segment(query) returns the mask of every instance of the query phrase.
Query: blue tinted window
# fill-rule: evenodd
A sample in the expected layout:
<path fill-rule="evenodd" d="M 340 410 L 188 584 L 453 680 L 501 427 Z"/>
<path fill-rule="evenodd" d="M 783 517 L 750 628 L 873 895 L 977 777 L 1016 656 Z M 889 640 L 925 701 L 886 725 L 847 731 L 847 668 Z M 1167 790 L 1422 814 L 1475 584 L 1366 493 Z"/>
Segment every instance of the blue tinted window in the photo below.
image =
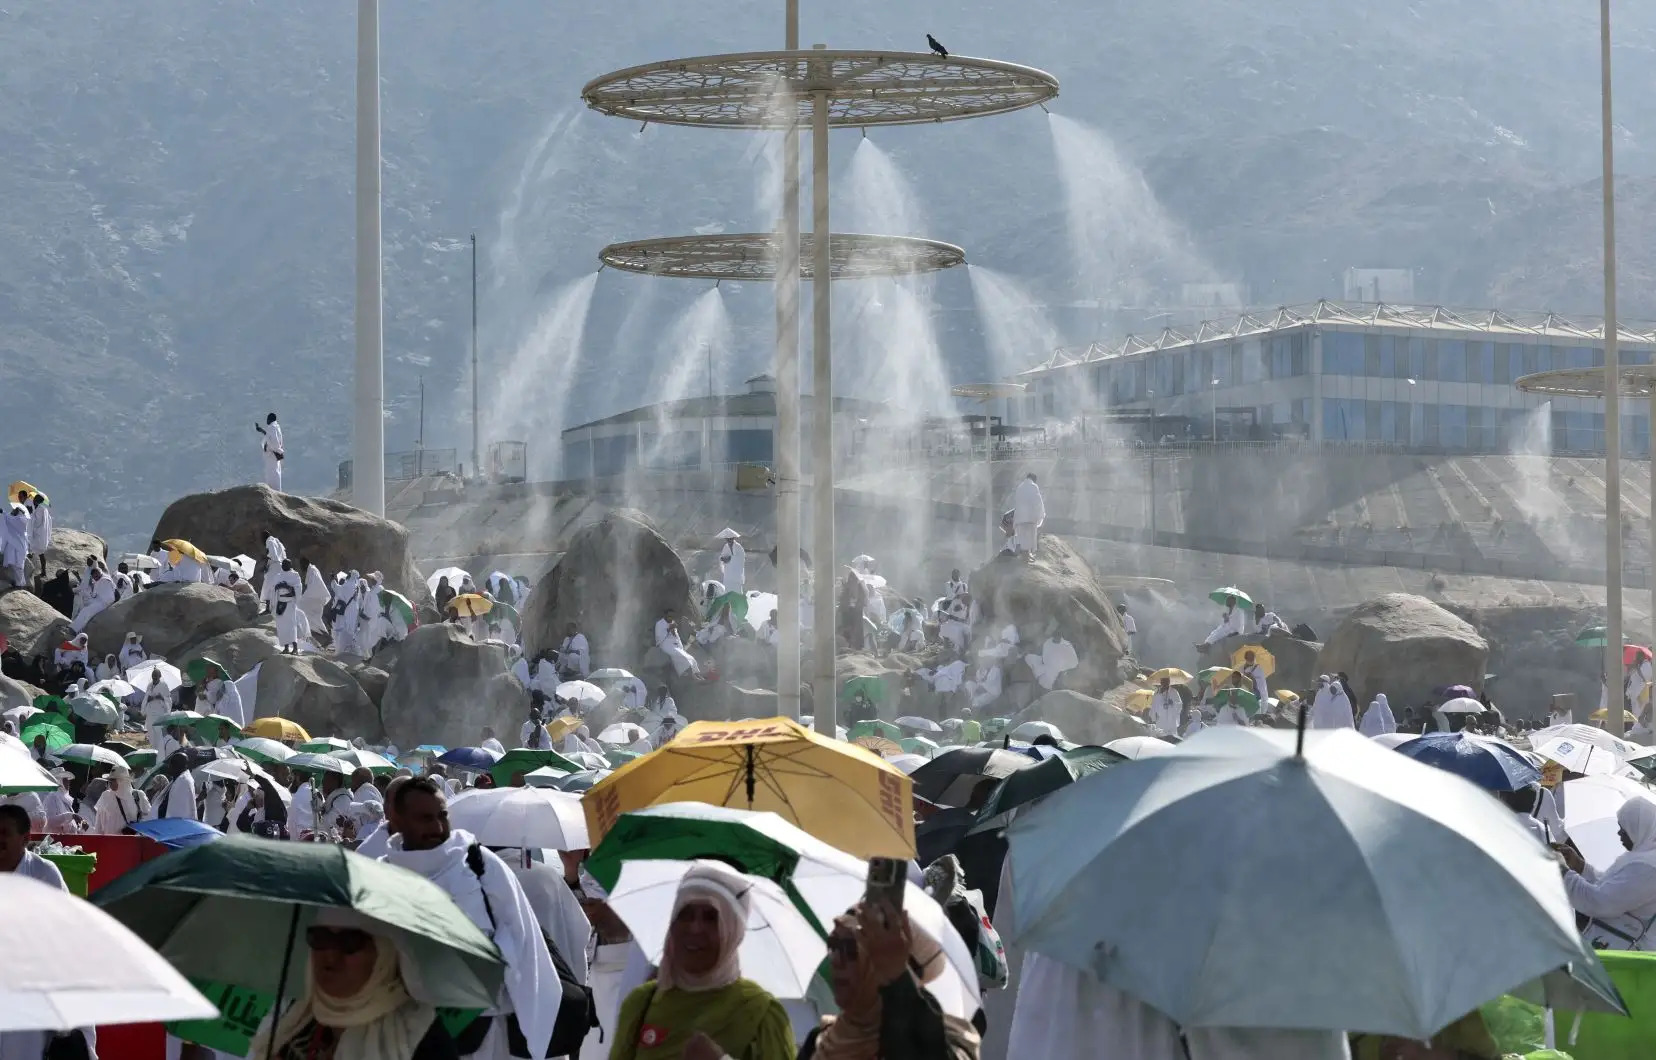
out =
<path fill-rule="evenodd" d="M 765 429 L 739 429 L 714 432 L 714 452 L 723 454 L 723 460 L 727 462 L 751 462 L 764 463 L 772 460 L 772 431 Z"/>
<path fill-rule="evenodd" d="M 1468 372 L 1466 344 L 1463 340 L 1439 340 L 1436 344 L 1438 348 L 1438 379 L 1445 381 L 1466 382 Z"/>

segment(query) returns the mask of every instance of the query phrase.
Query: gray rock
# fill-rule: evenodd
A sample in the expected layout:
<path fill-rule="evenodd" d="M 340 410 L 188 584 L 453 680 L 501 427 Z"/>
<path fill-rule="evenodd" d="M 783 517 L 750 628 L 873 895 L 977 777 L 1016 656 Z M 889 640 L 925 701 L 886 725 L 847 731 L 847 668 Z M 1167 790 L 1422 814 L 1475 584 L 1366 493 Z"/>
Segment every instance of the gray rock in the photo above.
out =
<path fill-rule="evenodd" d="M 1101 744 L 1121 737 L 1148 734 L 1145 724 L 1122 709 L 1072 690 L 1060 689 L 1046 693 L 1012 718 L 1011 728 L 1033 720 L 1046 721 L 1058 727 L 1067 740 L 1078 743 Z"/>
<path fill-rule="evenodd" d="M 183 538 L 209 553 L 230 556 L 246 553 L 262 563 L 265 553 L 259 534 L 262 529 L 280 538 L 297 570 L 302 556 L 318 564 L 330 578 L 338 570 L 381 571 L 388 587 L 419 603 L 430 597 L 408 547 L 408 532 L 404 527 L 339 501 L 280 493 L 260 484 L 186 496 L 175 501 L 163 512 L 153 536 L 159 540 Z"/>
<path fill-rule="evenodd" d="M 379 704 L 388 739 L 405 748 L 432 741 L 454 747 L 472 745 L 481 739 L 481 729 L 487 725 L 501 734 L 503 742 L 514 739 L 527 715 L 528 694 L 519 681 L 507 672 L 507 653 L 500 645 L 475 642 L 451 624 L 422 626 L 409 634 Z"/>
<path fill-rule="evenodd" d="M 313 736 L 331 735 L 349 739 L 360 736 L 373 743 L 384 739 L 384 730 L 376 707 L 364 690 L 345 668 L 326 658 L 314 655 L 275 655 L 263 662 L 259 672 L 254 712 L 260 717 L 280 716 L 300 724 Z"/>
<path fill-rule="evenodd" d="M 0 675 L 0 712 L 17 707 L 32 705 L 35 698 L 45 694 L 43 690 L 25 682 Z"/>
<path fill-rule="evenodd" d="M 1304 641 L 1281 634 L 1256 641 L 1271 652 L 1276 661 L 1276 670 L 1268 677 L 1268 686 L 1274 692 L 1282 688 L 1302 692 L 1314 688 L 1316 677 L 1324 671 L 1318 670 L 1318 659 L 1324 645 L 1310 641 Z"/>
<path fill-rule="evenodd" d="M 377 707 L 381 704 L 391 676 L 384 670 L 368 665 L 350 668 L 350 673 Z"/>
<path fill-rule="evenodd" d="M 1487 642 L 1472 626 L 1430 600 L 1407 594 L 1391 593 L 1359 605 L 1338 626 L 1322 648 L 1317 665 L 1320 673 L 1346 672 L 1351 679 L 1353 695 L 1365 705 L 1376 692 L 1385 692 L 1394 711 L 1433 701 L 1433 687 L 1462 683 L 1480 689 L 1489 653 Z"/>
<path fill-rule="evenodd" d="M 1085 560 L 1057 535 L 1042 534 L 1034 561 L 1000 554 L 971 575 L 972 594 L 984 617 L 979 629 L 994 629 L 1011 622 L 1018 628 L 1021 652 L 1037 652 L 1047 636 L 1049 626 L 1055 624 L 1059 635 L 1072 642 L 1078 657 L 1078 667 L 1063 674 L 1062 684 L 1085 688 L 1112 688 L 1128 675 L 1126 635 L 1114 605 Z"/>
<path fill-rule="evenodd" d="M 724 680 L 699 682 L 674 678 L 669 683 L 678 711 L 689 721 L 712 720 L 719 721 L 774 717 L 778 709 L 778 698 L 773 690 L 745 688 Z"/>
<path fill-rule="evenodd" d="M 252 624 L 257 603 L 249 596 L 239 596 L 228 588 L 202 583 L 163 583 L 119 601 L 93 618 L 86 626 L 91 654 L 95 659 L 118 651 L 128 630 L 140 633 L 148 653 L 172 660 L 181 658 L 199 642 Z"/>
<path fill-rule="evenodd" d="M 774 689 L 776 682 L 777 668 L 776 649 L 769 644 L 745 637 L 726 637 L 713 645 L 711 652 L 722 680 L 748 687 Z"/>
<path fill-rule="evenodd" d="M 233 679 L 242 676 L 259 664 L 277 654 L 278 646 L 273 629 L 260 625 L 230 631 L 199 642 L 181 657 L 177 663 L 181 669 L 194 659 L 209 658 L 223 666 Z"/>
<path fill-rule="evenodd" d="M 56 644 L 73 635 L 73 628 L 61 613 L 26 589 L 15 589 L 0 595 L 0 631 L 25 658 L 38 654 L 47 654 Z"/>
<path fill-rule="evenodd" d="M 54 527 L 46 555 L 46 576 L 49 577 L 61 568 L 68 567 L 79 576 L 84 572 L 86 559 L 90 554 L 107 560 L 108 552 L 107 543 L 98 536 L 82 530 Z M 110 564 L 112 572 L 115 564 Z"/>
<path fill-rule="evenodd" d="M 691 596 L 692 582 L 684 564 L 665 539 L 639 512 L 618 509 L 576 532 L 559 563 L 537 583 L 521 611 L 524 622 L 522 641 L 529 656 L 561 644 L 565 623 L 576 620 L 589 640 L 594 668 L 617 664 L 632 669 L 653 645 L 654 624 L 666 608 L 674 608 L 681 619 L 698 616 Z M 692 622 L 680 626 L 687 641 Z"/>

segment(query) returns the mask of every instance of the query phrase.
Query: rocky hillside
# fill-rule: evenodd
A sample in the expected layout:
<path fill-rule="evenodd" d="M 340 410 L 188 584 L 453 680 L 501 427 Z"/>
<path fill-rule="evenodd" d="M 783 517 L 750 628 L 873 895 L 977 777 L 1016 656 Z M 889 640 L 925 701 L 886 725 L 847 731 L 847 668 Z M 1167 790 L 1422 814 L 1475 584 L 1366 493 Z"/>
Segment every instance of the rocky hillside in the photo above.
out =
<path fill-rule="evenodd" d="M 1095 204 L 1078 217 L 1061 183 L 1048 119 L 1037 112 L 954 126 L 875 132 L 874 141 L 915 185 L 928 233 L 966 245 L 975 261 L 1025 279 L 1042 298 L 1119 298 L 1120 290 L 1074 269 L 1070 242 L 1125 249 L 1117 271 L 1173 286 L 1193 273 L 1243 281 L 1261 303 L 1336 295 L 1346 265 L 1417 267 L 1423 296 L 1454 303 L 1592 313 L 1597 303 L 1596 42 L 1594 14 L 1533 0 L 1394 5 L 1176 0 L 1155 4 L 967 0 L 937 11 L 852 0 L 804 7 L 804 42 L 910 49 L 930 30 L 955 50 L 1049 68 L 1065 85 L 1054 111 L 1104 133 Z M 290 487 L 324 490 L 349 449 L 354 5 L 330 0 L 181 0 L 163 5 L 10 0 L 0 21 L 0 470 L 47 486 L 66 520 L 128 539 L 152 527 L 165 497 L 248 479 L 258 472 L 252 419 L 275 407 L 288 425 Z M 605 273 L 598 281 L 583 349 L 569 356 L 541 314 L 609 239 L 765 226 L 766 153 L 746 134 L 635 128 L 580 111 L 578 89 L 592 75 L 657 57 L 775 46 L 782 26 L 776 0 L 690 5 L 624 0 L 596 6 L 399 0 L 384 9 L 388 445 L 413 446 L 418 378 L 426 377 L 426 444 L 469 448 L 466 235 L 482 241 L 485 393 L 512 379 L 517 411 L 491 419 L 485 437 L 523 437 L 548 454 L 560 423 L 660 395 L 663 358 L 684 358 L 662 331 L 702 291 Z M 1626 311 L 1656 315 L 1652 284 L 1656 71 L 1643 58 L 1656 40 L 1656 14 L 1634 7 L 1617 14 Z M 716 367 L 723 385 L 761 364 L 770 326 L 768 293 L 725 286 L 731 338 Z M 976 366 L 983 356 L 964 277 L 944 277 L 934 288 L 946 360 Z M 847 187 L 856 135 L 835 137 L 840 217 L 882 216 Z"/>

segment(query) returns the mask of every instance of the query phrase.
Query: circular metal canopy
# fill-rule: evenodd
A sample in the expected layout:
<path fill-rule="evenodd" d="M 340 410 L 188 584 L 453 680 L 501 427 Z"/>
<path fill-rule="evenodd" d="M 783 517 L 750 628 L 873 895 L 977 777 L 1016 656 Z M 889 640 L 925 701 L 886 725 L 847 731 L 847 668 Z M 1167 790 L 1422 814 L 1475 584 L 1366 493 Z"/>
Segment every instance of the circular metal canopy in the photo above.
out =
<path fill-rule="evenodd" d="M 1547 396 L 1560 396 L 1590 398 L 1604 398 L 1606 391 L 1606 373 L 1603 367 L 1550 370 L 1523 376 L 1516 380 L 1515 386 L 1521 391 Z M 1656 365 L 1625 365 L 1620 368 L 1620 396 L 1647 397 L 1656 383 Z"/>
<path fill-rule="evenodd" d="M 790 108 L 798 125 L 810 125 L 813 93 L 828 92 L 830 125 L 857 126 L 935 122 L 1007 112 L 1039 104 L 1058 95 L 1058 80 L 1041 70 L 992 60 L 925 53 L 818 50 L 738 53 L 663 61 L 610 73 L 587 84 L 581 93 L 588 106 L 600 112 L 646 122 L 750 128 L 784 128 L 790 125 Z"/>
<path fill-rule="evenodd" d="M 603 265 L 623 270 L 661 276 L 722 280 L 773 280 L 777 272 L 778 237 L 770 232 L 657 238 L 608 245 L 599 255 Z M 831 238 L 831 280 L 905 275 L 937 271 L 964 263 L 964 250 L 948 243 L 915 237 L 835 233 Z M 813 234 L 800 233 L 800 275 L 806 280 L 813 279 Z"/>

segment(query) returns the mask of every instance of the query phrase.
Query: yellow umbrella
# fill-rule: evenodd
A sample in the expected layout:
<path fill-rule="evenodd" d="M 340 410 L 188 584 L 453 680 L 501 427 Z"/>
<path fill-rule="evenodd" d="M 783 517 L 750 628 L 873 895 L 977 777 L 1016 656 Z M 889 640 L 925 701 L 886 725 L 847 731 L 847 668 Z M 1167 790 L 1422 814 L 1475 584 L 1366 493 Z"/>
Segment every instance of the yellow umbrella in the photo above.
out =
<path fill-rule="evenodd" d="M 860 737 L 851 742 L 857 746 L 862 747 L 878 755 L 890 755 L 903 753 L 903 749 L 900 745 L 884 737 L 870 735 Z"/>
<path fill-rule="evenodd" d="M 1154 695 L 1154 691 L 1150 689 L 1139 689 L 1128 694 L 1126 698 L 1126 709 L 1135 713 L 1142 713 L 1148 710 Z"/>
<path fill-rule="evenodd" d="M 553 741 L 562 741 L 571 733 L 578 729 L 582 723 L 580 718 L 569 715 L 562 715 L 549 722 L 545 726 Z"/>
<path fill-rule="evenodd" d="M 188 541 L 181 539 L 171 539 L 161 543 L 163 547 L 169 550 L 169 561 L 176 565 L 182 557 L 187 557 L 205 565 L 209 562 L 207 555 L 197 547 Z"/>
<path fill-rule="evenodd" d="M 582 800 L 594 848 L 621 814 L 661 803 L 692 801 L 750 810 L 775 812 L 817 838 L 858 857 L 912 858 L 915 853 L 912 786 L 907 776 L 866 749 L 815 734 L 790 719 L 776 718 L 731 722 L 698 722 L 688 725 L 672 743 L 625 764 L 586 793 Z"/>
<path fill-rule="evenodd" d="M 1155 671 L 1147 677 L 1151 684 L 1159 683 L 1163 677 L 1168 677 L 1173 684 L 1186 684 L 1194 680 L 1192 675 L 1176 667 L 1167 667 Z"/>
<path fill-rule="evenodd" d="M 290 741 L 307 742 L 311 740 L 310 734 L 301 726 L 290 720 L 278 717 L 268 717 L 254 720 L 244 731 L 248 735 L 266 738 L 281 742 Z"/>
<path fill-rule="evenodd" d="M 493 608 L 493 601 L 480 594 L 470 593 L 457 596 L 451 600 L 447 606 L 449 610 L 467 617 L 474 617 L 488 613 Z"/>
<path fill-rule="evenodd" d="M 1261 668 L 1264 675 L 1268 677 L 1274 673 L 1276 666 L 1274 655 L 1260 645 L 1244 645 L 1232 654 L 1232 665 L 1239 668 L 1245 664 L 1245 657 L 1250 652 L 1254 655 L 1255 661 Z"/>
<path fill-rule="evenodd" d="M 7 490 L 7 498 L 12 502 L 18 502 L 20 495 L 25 492 L 45 496 L 38 488 L 23 480 L 19 480 L 10 484 Z"/>
<path fill-rule="evenodd" d="M 1605 721 L 1608 717 L 1608 708 L 1600 708 L 1590 716 L 1592 721 Z M 1630 712 L 1623 710 L 1625 725 L 1630 726 L 1637 724 L 1637 718 Z"/>
<path fill-rule="evenodd" d="M 1274 693 L 1275 698 L 1281 703 L 1297 702 L 1301 697 L 1294 691 L 1284 689 L 1279 690 Z"/>
<path fill-rule="evenodd" d="M 1238 670 L 1226 667 L 1214 667 L 1210 673 L 1209 678 L 1210 687 L 1217 689 L 1223 688 L 1231 684 L 1233 677 L 1239 674 Z M 1251 690 L 1252 686 L 1246 675 L 1242 675 L 1244 685 Z"/>

